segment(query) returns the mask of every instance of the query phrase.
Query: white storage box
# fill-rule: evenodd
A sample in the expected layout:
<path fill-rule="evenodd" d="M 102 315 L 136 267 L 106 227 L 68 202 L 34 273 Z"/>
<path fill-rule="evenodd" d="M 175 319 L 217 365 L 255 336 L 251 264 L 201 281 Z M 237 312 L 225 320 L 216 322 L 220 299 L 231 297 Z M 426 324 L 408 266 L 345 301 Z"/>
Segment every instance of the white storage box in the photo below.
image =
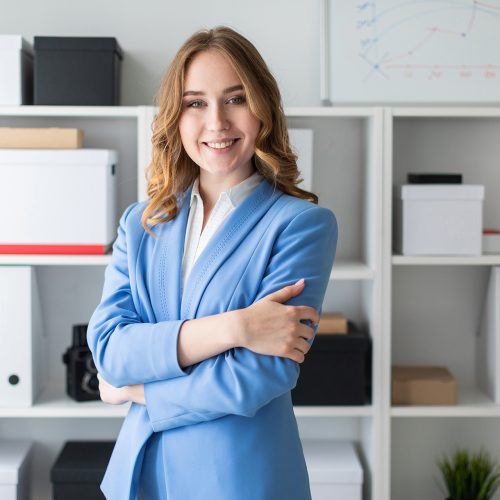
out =
<path fill-rule="evenodd" d="M 0 151 L 0 253 L 55 254 L 103 254 L 108 251 L 116 235 L 117 223 L 115 201 L 115 168 L 117 157 L 115 151 L 86 149 L 76 150 L 37 150 L 8 149 Z"/>
<path fill-rule="evenodd" d="M 0 35 L 0 105 L 14 105 L 31 104 L 33 99 L 33 51 L 30 45 L 19 35 Z"/>
<path fill-rule="evenodd" d="M 308 471 L 312 496 L 312 500 L 362 500 L 363 471 L 362 467 L 352 442 L 317 439 L 302 439 L 302 443 Z"/>
<path fill-rule="evenodd" d="M 48 355 L 47 339 L 44 335 L 44 331 L 35 268 L 28 266 L 0 266 L 0 407 L 27 407 L 31 406 L 45 386 L 48 372 L 47 353 Z"/>
<path fill-rule="evenodd" d="M 0 498 L 3 500 L 29 500 L 29 457 L 32 445 L 32 442 L 27 440 L 12 440 L 0 439 Z"/>
<path fill-rule="evenodd" d="M 394 237 L 396 251 L 405 255 L 481 255 L 482 247 L 482 219 L 484 192 L 484 186 L 474 185 L 439 185 L 404 185 L 396 190 L 394 208 Z"/>

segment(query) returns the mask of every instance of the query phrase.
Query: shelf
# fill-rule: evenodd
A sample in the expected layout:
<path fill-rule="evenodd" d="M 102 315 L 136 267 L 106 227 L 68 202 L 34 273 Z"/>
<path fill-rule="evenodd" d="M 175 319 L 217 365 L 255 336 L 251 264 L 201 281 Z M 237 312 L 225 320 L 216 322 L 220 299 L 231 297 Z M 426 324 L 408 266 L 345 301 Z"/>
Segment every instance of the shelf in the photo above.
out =
<path fill-rule="evenodd" d="M 392 255 L 392 264 L 402 266 L 406 265 L 411 266 L 419 265 L 423 266 L 440 265 L 448 265 L 452 266 L 465 265 L 486 266 L 493 265 L 493 266 L 500 265 L 500 255 L 495 255 L 469 256 L 412 256 Z"/>
<path fill-rule="evenodd" d="M 64 394 L 64 389 L 58 384 L 52 383 L 44 390 L 37 401 L 32 407 L 20 408 L 0 407 L 0 418 L 124 418 L 128 411 L 130 404 L 118 405 L 108 405 L 99 401 L 79 402 L 74 401 Z M 354 417 L 373 416 L 372 405 L 367 406 L 304 406 L 294 407 L 294 412 L 297 417 Z"/>
<path fill-rule="evenodd" d="M 118 405 L 108 405 L 99 401 L 77 402 L 64 395 L 63 391 L 58 384 L 48 385 L 46 390 L 42 392 L 38 400 L 33 406 L 25 408 L 0 408 L 0 417 L 7 418 L 125 418 L 130 404 Z"/>
<path fill-rule="evenodd" d="M 0 255 L 0 265 L 22 265 L 45 266 L 107 266 L 111 261 L 111 253 L 104 255 Z M 330 278 L 332 280 L 370 280 L 374 278 L 375 272 L 365 264 L 352 261 L 339 261 L 335 265 Z"/>
<path fill-rule="evenodd" d="M 294 413 L 296 417 L 366 417 L 373 416 L 373 407 L 369 405 L 367 406 L 294 406 Z"/>
<path fill-rule="evenodd" d="M 111 254 L 104 255 L 0 255 L 0 265 L 36 265 L 59 266 L 106 266 L 111 260 Z"/>
<path fill-rule="evenodd" d="M 335 262 L 333 268 L 330 279 L 333 280 L 372 280 L 375 276 L 375 271 L 365 264 L 361 262 L 339 260 Z"/>
<path fill-rule="evenodd" d="M 50 117 L 54 116 L 61 117 L 87 117 L 118 118 L 128 117 L 129 118 L 137 118 L 139 108 L 134 106 L 30 106 L 27 105 L 23 106 L 0 106 L 0 116 L 14 116 L 37 117 Z"/>
<path fill-rule="evenodd" d="M 395 107 L 391 108 L 393 117 L 441 117 L 445 118 L 450 117 L 458 117 L 465 118 L 469 117 L 490 118 L 500 118 L 500 107 L 483 106 L 485 107 L 424 107 Z"/>
<path fill-rule="evenodd" d="M 455 406 L 392 406 L 391 411 L 391 417 L 500 417 L 500 405 L 496 404 L 484 394 L 475 389 L 463 389 L 459 395 L 459 404 Z"/>
<path fill-rule="evenodd" d="M 370 107 L 289 107 L 284 110 L 287 117 L 373 117 L 376 108 Z"/>

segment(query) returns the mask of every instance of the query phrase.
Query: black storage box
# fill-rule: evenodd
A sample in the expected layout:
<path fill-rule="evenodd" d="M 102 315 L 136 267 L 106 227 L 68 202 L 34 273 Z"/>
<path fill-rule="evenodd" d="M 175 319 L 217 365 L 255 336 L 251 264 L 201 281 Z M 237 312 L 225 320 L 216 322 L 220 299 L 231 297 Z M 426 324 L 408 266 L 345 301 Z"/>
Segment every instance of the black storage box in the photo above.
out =
<path fill-rule="evenodd" d="M 53 500 L 106 500 L 99 488 L 109 461 L 115 442 L 107 441 L 67 441 L 51 470 L 51 479 L 53 487 Z"/>
<path fill-rule="evenodd" d="M 371 339 L 367 333 L 359 331 L 350 321 L 347 334 L 316 334 L 312 347 L 305 357 L 305 361 L 300 366 L 300 375 L 296 387 L 292 391 L 292 400 L 294 405 L 363 405 L 370 402 L 371 396 Z"/>
<path fill-rule="evenodd" d="M 84 37 L 43 37 L 35 36 L 34 41 L 34 105 L 119 105 L 120 69 L 122 57 L 122 52 L 115 38 L 109 37 L 100 38 Z"/>

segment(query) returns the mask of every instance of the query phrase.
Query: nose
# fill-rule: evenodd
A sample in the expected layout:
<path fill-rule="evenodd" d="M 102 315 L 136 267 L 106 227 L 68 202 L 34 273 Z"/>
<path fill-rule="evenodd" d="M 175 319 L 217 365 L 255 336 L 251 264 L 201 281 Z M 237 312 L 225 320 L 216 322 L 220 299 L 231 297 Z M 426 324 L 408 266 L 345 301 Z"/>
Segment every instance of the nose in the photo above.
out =
<path fill-rule="evenodd" d="M 229 129 L 230 125 L 228 117 L 224 108 L 224 104 L 213 104 L 209 109 L 207 127 L 210 131 L 216 131 L 225 130 Z"/>

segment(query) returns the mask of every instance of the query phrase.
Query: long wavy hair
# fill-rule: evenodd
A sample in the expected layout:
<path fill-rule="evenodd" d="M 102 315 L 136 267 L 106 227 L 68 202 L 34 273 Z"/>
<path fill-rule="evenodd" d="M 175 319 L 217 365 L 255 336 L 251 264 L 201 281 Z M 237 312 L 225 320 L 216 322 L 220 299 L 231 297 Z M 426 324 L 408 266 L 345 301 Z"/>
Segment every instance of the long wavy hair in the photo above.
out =
<path fill-rule="evenodd" d="M 290 148 L 287 124 L 277 83 L 258 51 L 250 41 L 230 28 L 222 26 L 213 29 L 200 31 L 191 36 L 181 47 L 175 56 L 164 77 L 156 98 L 156 103 L 159 109 L 152 125 L 152 160 L 146 171 L 148 204 L 143 212 L 141 222 L 147 232 L 153 234 L 150 228 L 173 219 L 178 213 L 177 196 L 185 192 L 199 174 L 199 167 L 187 154 L 182 144 L 179 129 L 186 71 L 191 61 L 202 51 L 216 50 L 225 57 L 232 66 L 242 83 L 250 111 L 260 122 L 261 126 L 256 139 L 253 160 L 256 170 L 276 187 L 288 194 L 317 203 L 319 197 L 296 186 L 302 181 L 297 166 L 297 157 Z"/>

